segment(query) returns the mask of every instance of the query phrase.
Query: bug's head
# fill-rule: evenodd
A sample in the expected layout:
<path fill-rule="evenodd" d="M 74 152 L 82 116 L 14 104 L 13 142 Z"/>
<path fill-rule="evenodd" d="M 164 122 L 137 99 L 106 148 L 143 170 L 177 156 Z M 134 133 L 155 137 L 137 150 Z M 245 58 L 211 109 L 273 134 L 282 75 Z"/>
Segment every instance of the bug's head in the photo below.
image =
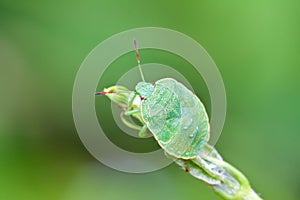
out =
<path fill-rule="evenodd" d="M 148 97 L 152 96 L 152 95 L 154 91 L 154 84 L 152 83 L 143 82 L 139 82 L 136 87 L 136 89 L 135 87 L 136 91 L 140 96 L 144 98 L 148 98 Z"/>

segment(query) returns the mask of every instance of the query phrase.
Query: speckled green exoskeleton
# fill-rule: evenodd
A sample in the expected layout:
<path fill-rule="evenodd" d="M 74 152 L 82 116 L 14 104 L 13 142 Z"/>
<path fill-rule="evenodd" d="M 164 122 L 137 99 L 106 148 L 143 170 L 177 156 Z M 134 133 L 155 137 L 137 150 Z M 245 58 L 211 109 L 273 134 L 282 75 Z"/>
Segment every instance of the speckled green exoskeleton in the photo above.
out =
<path fill-rule="evenodd" d="M 151 132 L 158 143 L 168 154 L 176 158 L 188 159 L 195 158 L 201 149 L 207 142 L 209 138 L 209 120 L 205 109 L 199 98 L 182 84 L 171 78 L 160 79 L 154 83 L 148 83 L 144 81 L 144 77 L 141 70 L 140 63 L 140 58 L 137 46 L 135 41 L 136 56 L 143 81 L 138 83 L 135 88 L 135 91 L 128 96 L 126 96 L 126 88 L 120 89 L 121 88 L 112 87 L 96 94 L 105 94 L 109 97 L 114 98 L 116 94 L 120 94 L 123 92 L 124 99 L 128 99 L 127 106 L 125 102 L 123 102 L 124 114 L 128 116 L 131 115 L 139 120 L 144 125 L 141 127 L 137 126 L 125 120 L 122 112 L 121 114 L 121 119 L 126 125 L 139 130 L 139 134 L 142 138 L 147 133 L 147 129 Z M 139 103 L 135 103 L 137 98 L 140 99 Z"/>

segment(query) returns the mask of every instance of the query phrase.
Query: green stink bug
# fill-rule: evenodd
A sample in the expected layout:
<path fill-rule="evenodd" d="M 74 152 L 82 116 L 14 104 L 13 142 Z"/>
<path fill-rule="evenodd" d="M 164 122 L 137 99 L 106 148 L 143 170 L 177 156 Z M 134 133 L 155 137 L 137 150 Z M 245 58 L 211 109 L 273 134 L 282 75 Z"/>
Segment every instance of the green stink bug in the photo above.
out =
<path fill-rule="evenodd" d="M 206 144 L 209 138 L 209 120 L 205 108 L 197 96 L 194 94 L 182 84 L 171 78 L 160 79 L 154 83 L 149 83 L 145 82 L 140 63 L 140 57 L 135 39 L 134 44 L 136 52 L 136 57 L 141 75 L 143 81 L 136 84 L 135 91 L 130 94 L 126 93 L 130 91 L 125 88 L 120 86 L 114 86 L 97 93 L 95 94 L 104 94 L 120 105 L 120 107 L 124 109 L 124 114 L 128 116 L 132 116 L 138 119 L 143 125 L 142 127 L 137 126 L 125 120 L 122 112 L 121 115 L 121 120 L 128 126 L 139 130 L 139 136 L 145 136 L 147 129 L 151 132 L 158 143 L 165 151 L 168 154 L 176 158 L 189 159 L 194 159 L 205 144 Z M 137 98 L 141 101 L 136 102 Z M 126 98 L 129 101 L 126 103 Z"/>

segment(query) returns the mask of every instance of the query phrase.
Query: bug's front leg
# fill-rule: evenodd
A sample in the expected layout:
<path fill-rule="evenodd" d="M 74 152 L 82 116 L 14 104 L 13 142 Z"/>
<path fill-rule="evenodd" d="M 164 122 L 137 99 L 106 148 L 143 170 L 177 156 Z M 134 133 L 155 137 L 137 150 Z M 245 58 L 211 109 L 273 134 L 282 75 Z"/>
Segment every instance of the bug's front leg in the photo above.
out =
<path fill-rule="evenodd" d="M 124 112 L 121 112 L 120 115 L 121 120 L 124 124 L 130 128 L 137 130 L 139 130 L 140 131 L 143 127 L 132 123 L 125 119 L 124 114 Z"/>
<path fill-rule="evenodd" d="M 132 96 L 132 94 L 131 94 L 128 99 L 128 102 L 127 107 L 125 111 L 125 115 L 129 116 L 130 115 L 139 114 L 140 112 L 139 105 L 135 105 L 134 102 L 136 98 L 138 95 L 135 91 Z"/>
<path fill-rule="evenodd" d="M 145 123 L 141 129 L 140 128 L 139 134 L 138 132 L 139 137 L 145 137 L 149 135 L 149 133 L 147 131 L 147 126 Z"/>
<path fill-rule="evenodd" d="M 149 133 L 147 131 L 147 125 L 145 124 L 142 125 L 144 126 L 140 126 L 132 123 L 125 119 L 124 114 L 124 112 L 121 112 L 120 115 L 121 121 L 127 126 L 131 128 L 139 131 L 139 134 L 138 132 L 139 137 L 144 137 L 148 136 Z"/>
<path fill-rule="evenodd" d="M 147 130 L 147 126 L 142 119 L 140 111 L 139 104 L 134 103 L 138 95 L 135 91 L 132 96 L 131 94 L 128 99 L 128 103 L 126 107 L 127 108 L 123 108 L 124 110 L 125 111 L 120 114 L 120 117 L 123 123 L 127 126 L 131 128 L 139 131 L 138 135 L 140 136 L 138 137 L 145 137 L 149 135 L 150 134 Z M 130 122 L 125 119 L 124 115 L 127 116 L 132 116 L 137 119 L 138 119 L 142 126 L 137 125 Z"/>
<path fill-rule="evenodd" d="M 129 110 L 127 109 L 124 114 L 127 116 L 134 115 L 135 114 L 139 114 L 140 110 L 138 109 Z"/>

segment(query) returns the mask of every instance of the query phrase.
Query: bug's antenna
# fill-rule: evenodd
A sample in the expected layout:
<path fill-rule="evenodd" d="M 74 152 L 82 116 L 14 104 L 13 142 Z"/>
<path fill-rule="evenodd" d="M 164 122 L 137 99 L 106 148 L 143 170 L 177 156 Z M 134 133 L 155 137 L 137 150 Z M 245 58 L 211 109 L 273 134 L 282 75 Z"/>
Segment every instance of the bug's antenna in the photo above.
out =
<path fill-rule="evenodd" d="M 140 56 L 138 50 L 138 48 L 137 43 L 135 38 L 134 40 L 134 45 L 136 52 L 136 58 L 138 63 L 138 67 L 141 75 L 142 80 L 145 82 L 144 76 L 142 72 L 142 70 L 140 64 Z"/>

